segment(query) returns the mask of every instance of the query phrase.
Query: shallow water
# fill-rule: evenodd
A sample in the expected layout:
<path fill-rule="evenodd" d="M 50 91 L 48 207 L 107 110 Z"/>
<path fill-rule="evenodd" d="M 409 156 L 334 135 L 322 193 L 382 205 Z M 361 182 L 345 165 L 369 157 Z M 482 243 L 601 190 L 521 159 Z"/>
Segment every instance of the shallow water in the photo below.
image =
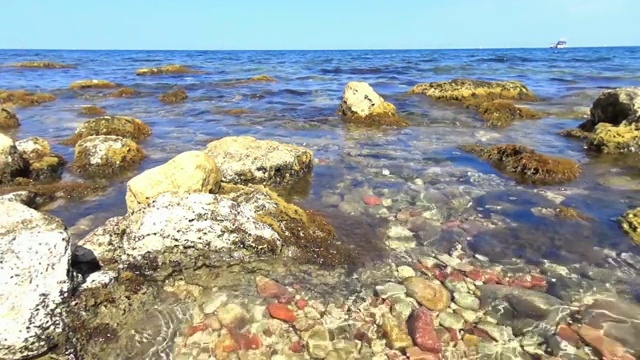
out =
<path fill-rule="evenodd" d="M 411 207 L 432 214 L 433 229 L 421 232 L 409 253 L 376 251 L 372 259 L 398 259 L 427 250 L 447 251 L 460 244 L 468 250 L 488 257 L 491 261 L 507 263 L 514 257 L 533 265 L 545 259 L 557 263 L 612 268 L 623 266 L 611 259 L 611 254 L 640 253 L 612 219 L 640 203 L 639 185 L 640 171 L 634 158 L 587 156 L 581 142 L 561 137 L 557 132 L 580 124 L 591 103 L 603 89 L 625 86 L 640 86 L 640 48 L 568 49 L 537 49 L 410 51 L 240 51 L 218 52 L 196 51 L 0 51 L 0 64 L 32 60 L 47 60 L 77 65 L 77 69 L 37 70 L 0 67 L 0 89 L 22 89 L 51 92 L 60 97 L 55 102 L 16 110 L 23 126 L 9 134 L 17 139 L 37 135 L 50 141 L 55 151 L 72 160 L 73 149 L 56 143 L 67 137 L 86 119 L 76 114 L 82 105 L 95 104 L 105 108 L 109 114 L 137 117 L 150 125 L 154 134 L 141 144 L 149 156 L 135 174 L 165 162 L 182 151 L 201 149 L 212 139 L 230 135 L 247 135 L 299 144 L 312 149 L 318 162 L 311 177 L 289 194 L 288 199 L 324 213 L 348 242 L 365 244 L 384 235 L 397 212 Z M 475 114 L 405 93 L 418 82 L 449 80 L 455 77 L 521 81 L 544 100 L 531 106 L 549 114 L 542 121 L 521 121 L 505 129 L 488 129 Z M 572 158 L 585 166 L 580 180 L 560 186 L 535 187 L 521 185 L 477 159 L 456 149 L 457 145 L 471 142 L 522 144 L 548 154 Z M 378 130 L 357 128 L 343 124 L 336 115 L 343 86 L 350 80 L 366 81 L 412 123 L 410 128 Z M 63 219 L 77 240 L 110 217 L 125 214 L 124 178 L 114 182 L 110 191 L 96 199 L 50 205 L 47 210 Z M 108 91 L 68 91 L 70 82 L 87 78 L 106 79 L 141 91 L 138 97 L 113 99 L 102 96 Z M 532 208 L 552 208 L 558 204 L 574 207 L 594 220 L 589 222 L 570 222 L 533 215 Z M 136 68 L 182 63 L 207 73 L 184 76 L 135 76 Z M 163 105 L 156 96 L 178 85 L 184 87 L 191 98 L 182 105 Z M 360 200 L 366 191 L 395 201 L 387 210 L 365 208 Z M 272 75 L 278 82 L 242 84 L 232 82 L 261 74 Z M 633 295 L 638 285 L 624 281 L 624 292 Z M 222 112 L 231 109 L 247 109 L 248 114 L 233 116 Z M 461 221 L 462 227 L 449 228 L 446 223 Z M 361 285 L 342 283 L 356 292 Z M 338 202 L 327 200 L 337 194 Z M 74 178 L 66 172 L 64 179 Z"/>

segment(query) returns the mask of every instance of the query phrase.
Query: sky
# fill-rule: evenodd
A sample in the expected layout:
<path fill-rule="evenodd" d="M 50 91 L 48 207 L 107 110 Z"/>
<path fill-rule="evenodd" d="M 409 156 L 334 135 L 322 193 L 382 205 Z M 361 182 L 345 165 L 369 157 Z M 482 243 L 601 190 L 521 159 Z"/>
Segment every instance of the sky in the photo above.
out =
<path fill-rule="evenodd" d="M 388 49 L 485 48 L 545 47 L 561 38 L 566 39 L 570 47 L 595 46 L 640 46 L 640 31 L 635 29 L 640 7 L 640 0 L 370 0 L 229 0 L 225 1 L 211 0 L 0 0 L 0 49 L 17 49 L 224 50 Z"/>

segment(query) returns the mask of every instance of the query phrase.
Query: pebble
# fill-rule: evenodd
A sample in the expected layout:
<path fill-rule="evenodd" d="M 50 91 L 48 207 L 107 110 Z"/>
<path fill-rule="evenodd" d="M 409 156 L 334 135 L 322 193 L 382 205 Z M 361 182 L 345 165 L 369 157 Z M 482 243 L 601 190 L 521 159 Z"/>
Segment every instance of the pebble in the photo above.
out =
<path fill-rule="evenodd" d="M 475 323 L 478 319 L 480 316 L 480 314 L 472 310 L 470 310 L 462 308 L 458 308 L 454 311 L 458 314 L 467 322 L 470 323 Z"/>
<path fill-rule="evenodd" d="M 283 285 L 274 280 L 261 275 L 260 275 L 255 278 L 256 288 L 260 297 L 269 298 L 281 299 L 291 297 L 289 290 Z"/>
<path fill-rule="evenodd" d="M 387 169 L 382 169 L 382 175 L 387 176 L 391 175 L 390 174 L 390 171 Z"/>
<path fill-rule="evenodd" d="M 414 277 L 406 278 L 403 283 L 407 290 L 408 295 L 430 310 L 439 311 L 443 311 L 448 308 L 451 302 L 449 291 L 438 281 L 431 281 L 421 277 Z"/>
<path fill-rule="evenodd" d="M 473 268 L 470 264 L 464 263 L 458 259 L 454 258 L 447 254 L 441 254 L 437 256 L 438 261 L 439 260 L 448 266 L 449 266 L 457 270 L 463 271 L 466 272 L 472 270 Z"/>
<path fill-rule="evenodd" d="M 432 314 L 426 307 L 420 307 L 410 317 L 408 324 L 409 330 L 414 343 L 423 351 L 434 353 L 440 353 L 442 350 L 442 345 L 435 330 Z"/>
<path fill-rule="evenodd" d="M 314 359 L 324 359 L 327 355 L 333 348 L 330 338 L 328 330 L 322 326 L 319 325 L 310 330 L 306 337 L 306 343 L 309 356 Z"/>
<path fill-rule="evenodd" d="M 382 322 L 381 326 L 385 336 L 388 341 L 388 345 L 395 350 L 403 350 L 409 347 L 413 346 L 413 343 L 404 322 L 399 321 L 389 313 L 385 313 L 382 317 Z"/>
<path fill-rule="evenodd" d="M 499 342 L 506 342 L 514 338 L 511 329 L 505 326 L 501 326 L 487 321 L 482 321 L 476 325 L 479 329 L 484 331 L 495 340 Z"/>
<path fill-rule="evenodd" d="M 380 354 L 384 352 L 386 347 L 386 341 L 382 339 L 373 339 L 371 343 L 371 350 L 372 350 L 374 354 Z"/>
<path fill-rule="evenodd" d="M 227 294 L 225 293 L 216 293 L 211 300 L 207 301 L 203 306 L 203 310 L 205 314 L 212 314 L 225 303 L 227 302 L 228 298 Z"/>
<path fill-rule="evenodd" d="M 383 285 L 376 286 L 376 291 L 381 298 L 386 299 L 394 296 L 401 295 L 405 295 L 407 291 L 406 287 L 400 284 L 390 282 Z"/>
<path fill-rule="evenodd" d="M 443 312 L 439 314 L 438 318 L 440 325 L 446 328 L 457 330 L 464 328 L 465 322 L 461 315 L 449 312 Z"/>
<path fill-rule="evenodd" d="M 392 306 L 391 311 L 392 315 L 406 322 L 406 321 L 417 306 L 411 299 L 404 297 L 396 297 L 392 299 Z"/>
<path fill-rule="evenodd" d="M 286 304 L 278 303 L 271 303 L 266 307 L 271 317 L 285 322 L 291 323 L 295 322 L 297 318 L 293 311 Z"/>
<path fill-rule="evenodd" d="M 397 269 L 398 276 L 400 280 L 404 280 L 406 278 L 416 276 L 416 273 L 412 267 L 406 266 L 402 265 L 404 266 L 399 266 Z"/>
<path fill-rule="evenodd" d="M 239 328 L 244 327 L 244 324 L 248 321 L 249 317 L 244 308 L 237 304 L 228 304 L 219 308 L 217 311 L 218 318 L 223 326 L 228 327 Z"/>
<path fill-rule="evenodd" d="M 371 206 L 378 206 L 383 204 L 382 200 L 381 198 L 374 195 L 367 195 L 363 197 L 363 201 L 366 205 Z"/>
<path fill-rule="evenodd" d="M 303 311 L 304 311 L 304 313 L 305 317 L 311 320 L 319 320 L 322 318 L 321 317 L 317 310 L 312 307 L 307 306 Z"/>
<path fill-rule="evenodd" d="M 471 294 L 464 292 L 455 292 L 453 296 L 455 304 L 465 309 L 472 310 L 480 310 L 480 300 Z"/>
<path fill-rule="evenodd" d="M 382 205 L 386 207 L 389 207 L 393 205 L 393 200 L 391 199 L 383 199 L 382 201 Z"/>
<path fill-rule="evenodd" d="M 398 225 L 392 225 L 387 231 L 387 235 L 392 238 L 394 238 L 413 237 L 413 233 L 406 228 L 406 227 Z"/>

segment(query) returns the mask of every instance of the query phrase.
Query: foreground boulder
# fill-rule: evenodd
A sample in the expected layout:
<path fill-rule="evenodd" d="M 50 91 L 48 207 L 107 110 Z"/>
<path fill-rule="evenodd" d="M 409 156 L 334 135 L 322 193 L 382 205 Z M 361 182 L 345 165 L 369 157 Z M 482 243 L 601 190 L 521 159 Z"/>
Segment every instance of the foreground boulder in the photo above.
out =
<path fill-rule="evenodd" d="M 32 137 L 15 142 L 19 155 L 28 161 L 29 165 L 29 179 L 36 181 L 43 181 L 47 182 L 61 179 L 62 170 L 66 163 L 63 157 L 57 154 L 52 153 L 49 145 L 47 141 L 39 137 Z"/>
<path fill-rule="evenodd" d="M 342 96 L 342 101 L 338 111 L 339 115 L 346 121 L 356 123 L 373 125 L 406 126 L 410 125 L 405 120 L 398 118 L 395 106 L 390 103 L 385 101 L 381 96 L 376 93 L 370 85 L 364 82 L 349 82 L 344 89 Z"/>
<path fill-rule="evenodd" d="M 19 153 L 17 148 L 13 140 L 5 135 L 0 134 L 0 184 L 4 184 L 11 183 L 15 178 L 28 176 L 28 172 L 29 164 Z"/>
<path fill-rule="evenodd" d="M 18 118 L 14 111 L 8 108 L 0 106 L 0 129 L 11 129 L 19 127 L 20 123 Z"/>
<path fill-rule="evenodd" d="M 70 89 L 78 90 L 81 89 L 106 89 L 115 88 L 118 86 L 114 83 L 106 80 L 91 79 L 89 80 L 79 80 L 74 82 L 69 85 Z"/>
<path fill-rule="evenodd" d="M 89 177 L 109 177 L 116 176 L 124 172 L 132 169 L 139 165 L 145 157 L 143 150 L 133 141 L 122 137 L 114 136 L 90 136 L 77 143 L 75 150 L 75 158 L 71 165 L 71 169 L 78 174 Z"/>
<path fill-rule="evenodd" d="M 159 96 L 159 100 L 164 103 L 168 104 L 184 102 L 188 99 L 188 95 L 184 89 L 175 89 L 177 90 L 170 91 Z"/>
<path fill-rule="evenodd" d="M 512 100 L 535 101 L 537 97 L 523 84 L 516 81 L 503 81 L 495 82 L 467 79 L 454 79 L 449 81 L 440 82 L 422 83 L 414 86 L 409 93 L 426 95 L 436 100 L 443 101 L 467 102 L 471 100 L 481 100 L 485 102 L 496 100 Z"/>
<path fill-rule="evenodd" d="M 123 116 L 103 116 L 86 121 L 80 125 L 71 137 L 63 141 L 63 144 L 70 145 L 75 145 L 81 140 L 89 136 L 106 135 L 118 136 L 133 140 L 141 140 L 148 137 L 151 133 L 150 127 L 139 119 Z"/>
<path fill-rule="evenodd" d="M 45 69 L 68 69 L 77 68 L 73 65 L 71 65 L 47 61 L 29 61 L 25 62 L 16 63 L 9 66 L 20 68 Z"/>
<path fill-rule="evenodd" d="M 460 147 L 463 151 L 471 153 L 489 162 L 497 169 L 515 177 L 519 182 L 528 183 L 539 185 L 546 185 L 566 183 L 577 179 L 581 173 L 581 166 L 572 160 L 537 153 L 533 150 L 524 146 L 507 144 L 509 145 L 499 145 L 488 147 L 484 147 L 477 145 L 464 145 Z"/>
<path fill-rule="evenodd" d="M 266 184 L 279 186 L 295 181 L 311 170 L 313 166 L 313 155 L 312 151 L 303 147 L 269 140 L 260 140 L 247 136 L 235 136 L 233 137 L 226 137 L 208 144 L 204 152 L 212 157 L 220 170 L 223 182 L 235 184 Z"/>
<path fill-rule="evenodd" d="M 320 216 L 287 203 L 266 188 L 252 185 L 248 187 L 234 186 L 224 186 L 218 194 L 196 193 L 189 194 L 165 193 L 157 197 L 147 205 L 141 206 L 124 216 L 111 219 L 102 227 L 98 228 L 81 241 L 81 245 L 90 250 L 101 264 L 108 267 L 131 267 L 158 278 L 163 278 L 173 272 L 188 271 L 203 266 L 217 267 L 240 261 L 249 261 L 259 256 L 288 254 L 300 261 L 310 261 L 332 265 L 344 264 L 353 260 L 353 253 L 343 244 L 338 242 L 333 228 Z M 80 259 L 89 260 L 92 254 L 83 254 Z"/>
<path fill-rule="evenodd" d="M 220 186 L 220 173 L 213 159 L 202 151 L 190 151 L 178 155 L 166 163 L 146 171 L 131 179 L 127 184 L 126 202 L 128 211 L 132 211 L 141 205 L 147 204 L 159 195 L 166 192 L 181 193 L 216 193 Z"/>
<path fill-rule="evenodd" d="M 0 264 L 0 285 L 3 289 L 0 293 L 0 359 L 22 359 L 37 356 L 57 345 L 63 333 L 65 320 L 65 309 L 71 289 L 71 273 L 70 269 L 71 251 L 69 236 L 63 223 L 57 218 L 37 212 L 17 202 L 0 202 L 0 211 L 3 215 L 0 219 L 0 253 L 2 257 Z"/>
<path fill-rule="evenodd" d="M 9 105 L 13 105 L 23 107 L 38 105 L 44 103 L 50 102 L 56 100 L 56 98 L 54 95 L 46 93 L 36 93 L 28 92 L 24 90 L 0 90 L 0 104 Z"/>
<path fill-rule="evenodd" d="M 183 65 L 171 64 L 173 65 L 169 65 L 153 68 L 142 68 L 137 70 L 135 74 L 139 76 L 158 75 L 177 74 L 181 74 L 200 73 L 200 72 Z"/>

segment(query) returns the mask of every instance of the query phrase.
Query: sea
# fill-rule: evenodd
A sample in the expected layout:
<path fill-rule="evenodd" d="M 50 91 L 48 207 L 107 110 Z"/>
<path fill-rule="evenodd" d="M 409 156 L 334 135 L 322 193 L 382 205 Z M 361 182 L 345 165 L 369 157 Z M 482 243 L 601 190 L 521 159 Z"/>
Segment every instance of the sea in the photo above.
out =
<path fill-rule="evenodd" d="M 622 254 L 640 255 L 638 248 L 622 230 L 617 219 L 627 210 L 640 206 L 640 166 L 634 156 L 606 156 L 587 153 L 583 141 L 561 137 L 558 132 L 575 127 L 588 118 L 591 104 L 603 90 L 640 85 L 640 47 L 570 48 L 562 49 L 364 50 L 352 51 L 166 51 L 0 50 L 0 65 L 38 60 L 76 65 L 73 69 L 40 70 L 0 67 L 0 89 L 22 89 L 55 94 L 57 101 L 16 110 L 22 126 L 6 133 L 16 139 L 38 136 L 50 141 L 53 151 L 72 161 L 75 150 L 60 143 L 88 118 L 78 115 L 81 106 L 93 104 L 104 108 L 109 114 L 137 117 L 151 126 L 153 134 L 141 144 L 148 157 L 139 168 L 122 178 L 112 180 L 105 194 L 80 201 L 56 201 L 42 209 L 64 220 L 75 242 L 112 217 L 126 214 L 125 187 L 127 178 L 165 162 L 183 151 L 203 149 L 208 142 L 227 136 L 247 135 L 305 146 L 313 151 L 316 163 L 308 181 L 282 196 L 303 207 L 323 212 L 345 240 L 354 244 L 376 242 L 389 245 L 389 229 L 396 224 L 395 214 L 408 208 L 434 213 L 431 219 L 443 227 L 406 246 L 387 246 L 371 255 L 372 262 L 397 263 L 418 249 L 444 252 L 461 247 L 470 255 L 501 265 L 518 261 L 535 266 L 551 262 L 578 269 L 576 273 L 587 274 L 604 285 L 621 281 L 620 289 L 631 299 L 640 300 L 639 284 L 621 280 L 617 270 L 640 271 L 622 260 Z M 456 78 L 521 81 L 540 98 L 539 102 L 522 104 L 545 114 L 541 120 L 521 120 L 504 129 L 488 128 L 474 112 L 407 93 L 417 83 L 449 80 Z M 459 150 L 460 144 L 523 144 L 541 153 L 574 159 L 584 167 L 579 180 L 560 185 L 536 186 L 519 183 L 480 160 Z M 349 81 L 366 81 L 411 124 L 406 128 L 364 128 L 344 123 L 337 115 L 343 89 Z M 140 94 L 130 98 L 108 98 L 107 90 L 75 91 L 68 88 L 71 82 L 83 79 L 103 79 L 138 90 Z M 182 63 L 204 74 L 136 76 L 135 69 Z M 561 221 L 545 215 L 557 205 L 573 207 L 591 221 Z M 395 203 L 387 210 L 372 210 L 358 202 L 364 190 Z M 170 105 L 159 102 L 158 95 L 180 86 L 190 97 L 185 103 Z M 351 279 L 338 288 L 326 286 L 327 293 L 347 296 L 370 284 Z M 273 82 L 237 82 L 263 73 L 277 79 Z M 324 270 L 305 270 L 306 280 L 331 276 Z M 75 175 L 65 171 L 63 180 L 79 180 Z M 281 274 L 294 271 L 283 263 Z M 225 286 L 238 286 L 228 279 Z M 228 111 L 242 109 L 241 114 Z"/>

